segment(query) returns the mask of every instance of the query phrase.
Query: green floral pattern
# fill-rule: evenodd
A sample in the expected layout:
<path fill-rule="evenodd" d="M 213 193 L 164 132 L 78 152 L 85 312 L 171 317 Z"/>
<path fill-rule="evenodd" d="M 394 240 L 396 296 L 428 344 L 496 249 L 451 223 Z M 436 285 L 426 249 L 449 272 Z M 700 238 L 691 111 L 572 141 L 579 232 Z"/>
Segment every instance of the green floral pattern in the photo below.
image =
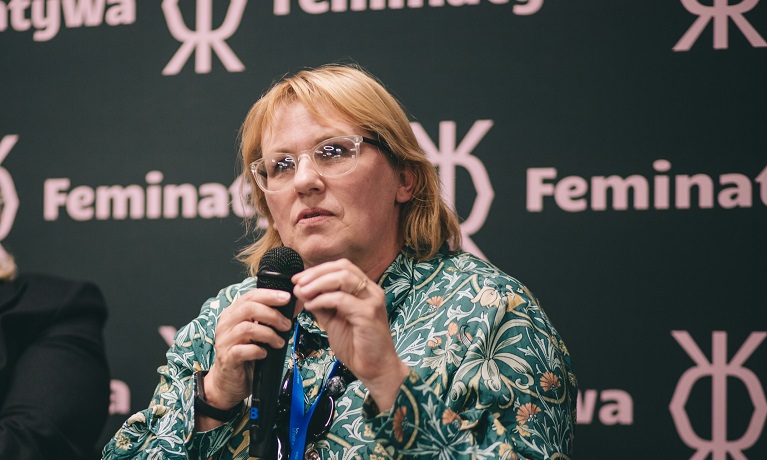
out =
<path fill-rule="evenodd" d="M 437 459 L 572 459 L 577 385 L 567 348 L 532 294 L 520 282 L 468 253 L 442 253 L 427 262 L 417 262 L 404 253 L 399 255 L 378 282 L 386 293 L 392 336 L 399 355 L 412 371 L 401 387 L 393 408 L 381 414 L 359 380 L 352 383 L 337 401 L 335 419 L 327 436 L 305 447 L 307 452 L 314 451 L 323 459 L 388 458 Z M 220 313 L 240 295 L 256 287 L 255 278 L 228 287 L 204 304 L 199 316 L 176 334 L 175 342 L 167 354 L 168 364 L 159 368 L 160 382 L 148 408 L 130 417 L 104 449 L 104 459 L 143 458 L 181 459 L 185 458 L 246 459 L 249 442 L 247 410 L 220 427 L 204 433 L 193 433 L 193 371 L 210 368 L 215 358 L 213 346 L 216 323 Z M 301 313 L 297 319 L 318 346 L 298 363 L 304 382 L 306 408 L 315 400 L 335 358 L 325 336 L 308 313 Z M 289 356 L 285 368 L 293 364 Z"/>

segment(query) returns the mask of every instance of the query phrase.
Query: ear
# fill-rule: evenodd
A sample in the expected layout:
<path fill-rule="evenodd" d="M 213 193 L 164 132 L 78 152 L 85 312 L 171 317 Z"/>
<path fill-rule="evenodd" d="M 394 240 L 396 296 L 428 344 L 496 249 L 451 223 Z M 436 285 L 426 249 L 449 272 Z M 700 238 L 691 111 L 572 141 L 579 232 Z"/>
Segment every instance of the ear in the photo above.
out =
<path fill-rule="evenodd" d="M 395 197 L 395 201 L 401 204 L 409 201 L 412 197 L 415 184 L 415 175 L 411 169 L 407 168 L 399 172 L 398 171 L 399 181 L 399 185 Z"/>

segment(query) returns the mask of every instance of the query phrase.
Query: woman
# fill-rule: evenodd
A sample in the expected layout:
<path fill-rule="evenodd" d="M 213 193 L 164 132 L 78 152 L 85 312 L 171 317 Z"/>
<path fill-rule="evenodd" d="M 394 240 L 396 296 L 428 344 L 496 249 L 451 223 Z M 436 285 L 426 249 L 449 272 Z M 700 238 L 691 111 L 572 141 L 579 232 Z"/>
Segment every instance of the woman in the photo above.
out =
<path fill-rule="evenodd" d="M 266 250 L 283 245 L 297 250 L 307 268 L 293 277 L 298 327 L 289 346 L 274 445 L 291 458 L 571 458 L 576 392 L 576 383 L 565 346 L 530 292 L 523 285 L 491 265 L 459 250 L 460 232 L 456 217 L 440 198 L 436 171 L 419 147 L 402 108 L 375 78 L 353 66 L 327 66 L 297 73 L 275 84 L 251 109 L 242 127 L 242 157 L 254 191 L 252 200 L 270 224 L 264 235 L 241 255 L 253 276 Z M 284 344 L 277 332 L 290 330 L 292 324 L 271 307 L 287 305 L 289 294 L 257 288 L 253 277 L 222 291 L 203 306 L 200 316 L 178 332 L 150 408 L 130 417 L 105 449 L 104 458 L 145 457 L 162 454 L 163 458 L 247 458 L 249 439 L 246 400 L 250 391 L 250 363 L 267 355 L 262 343 L 278 348 Z M 204 405 L 193 409 L 193 395 L 204 391 Z"/>

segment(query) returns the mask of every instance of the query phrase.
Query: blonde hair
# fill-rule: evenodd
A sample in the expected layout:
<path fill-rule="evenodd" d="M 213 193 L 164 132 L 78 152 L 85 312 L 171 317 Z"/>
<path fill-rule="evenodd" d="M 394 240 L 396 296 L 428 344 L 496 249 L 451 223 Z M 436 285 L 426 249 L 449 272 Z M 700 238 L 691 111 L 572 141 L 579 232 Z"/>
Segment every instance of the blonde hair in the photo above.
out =
<path fill-rule="evenodd" d="M 0 281 L 8 281 L 12 280 L 16 277 L 17 273 L 17 266 L 15 262 L 14 257 L 6 251 L 0 246 Z"/>
<path fill-rule="evenodd" d="M 278 81 L 252 106 L 243 123 L 240 133 L 240 150 L 244 177 L 251 185 L 251 203 L 270 223 L 264 234 L 256 241 L 242 250 L 238 258 L 248 266 L 251 274 L 255 273 L 262 255 L 270 248 L 283 245 L 279 235 L 272 227 L 273 218 L 267 206 L 264 192 L 257 186 L 249 168 L 250 163 L 260 158 L 263 135 L 274 121 L 276 111 L 281 107 L 297 101 L 319 120 L 325 119 L 321 112 L 333 114 L 348 123 L 368 131 L 394 155 L 389 161 L 397 171 L 410 170 L 414 177 L 413 197 L 401 206 L 399 222 L 405 245 L 419 261 L 432 258 L 445 243 L 453 250 L 460 248 L 461 238 L 458 218 L 440 196 L 439 178 L 436 169 L 420 147 L 402 107 L 377 79 L 356 65 L 337 65 L 333 64 L 301 71 Z"/>

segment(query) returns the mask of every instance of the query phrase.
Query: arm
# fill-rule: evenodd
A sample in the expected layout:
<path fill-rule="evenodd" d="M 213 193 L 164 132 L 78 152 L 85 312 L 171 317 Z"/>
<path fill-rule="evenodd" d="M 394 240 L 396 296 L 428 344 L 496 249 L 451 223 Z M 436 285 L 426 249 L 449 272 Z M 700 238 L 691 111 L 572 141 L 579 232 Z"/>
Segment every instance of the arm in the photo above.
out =
<path fill-rule="evenodd" d="M 106 309 L 102 295 L 94 284 L 67 283 L 64 292 L 46 284 L 40 289 L 32 282 L 25 294 L 35 298 L 40 290 L 50 291 L 39 298 L 50 304 L 54 294 L 59 305 L 56 309 L 41 309 L 37 298 L 27 299 L 36 305 L 16 316 L 17 323 L 6 323 L 8 327 L 20 328 L 26 334 L 36 334 L 34 340 L 23 352 L 15 366 L 7 394 L 0 410 L 0 458 L 28 459 L 57 458 L 94 458 L 96 442 L 107 416 L 109 401 L 109 374 L 104 352 L 102 330 L 106 315 Z M 42 325 L 42 330 L 31 330 Z"/>
<path fill-rule="evenodd" d="M 250 393 L 249 362 L 264 357 L 266 352 L 256 343 L 268 343 L 277 349 L 284 344 L 273 328 L 289 329 L 292 323 L 283 317 L 277 309 L 266 306 L 285 304 L 291 297 L 279 291 L 256 289 L 255 279 L 250 279 L 222 290 L 217 297 L 206 302 L 197 318 L 177 332 L 173 345 L 167 353 L 167 364 L 159 368 L 160 380 L 148 408 L 133 415 L 127 420 L 104 449 L 103 459 L 140 458 L 186 459 L 209 458 L 224 448 L 247 417 L 246 406 L 230 420 L 223 422 L 195 415 L 194 402 L 196 392 L 193 375 L 196 370 L 211 370 L 205 379 L 205 393 L 209 404 L 221 409 L 230 408 L 243 401 Z"/>
<path fill-rule="evenodd" d="M 166 354 L 167 364 L 157 369 L 160 379 L 148 408 L 134 414 L 126 421 L 105 447 L 103 453 L 103 459 L 151 458 L 159 454 L 164 460 L 195 458 L 193 448 L 203 446 L 203 451 L 216 450 L 226 441 L 228 424 L 198 437 L 197 442 L 193 439 L 194 425 L 193 403 L 194 399 L 193 375 L 195 370 L 209 369 L 214 358 L 213 344 L 215 327 L 221 312 L 233 299 L 236 294 L 234 289 L 226 289 L 204 303 L 199 316 L 177 332 L 173 344 Z"/>
<path fill-rule="evenodd" d="M 400 454 L 408 458 L 435 458 L 440 455 L 458 459 L 479 458 L 544 459 L 557 458 L 566 459 L 572 457 L 572 437 L 575 415 L 576 383 L 566 348 L 544 314 L 528 291 L 518 285 L 499 296 L 499 291 L 490 292 L 484 287 L 473 300 L 475 313 L 459 327 L 446 326 L 437 347 L 447 353 L 460 354 L 462 346 L 467 347 L 460 364 L 446 381 L 430 376 L 427 383 L 423 378 L 429 372 L 411 372 L 401 387 L 391 410 L 379 414 L 372 398 L 366 398 L 364 413 L 377 441 L 396 456 Z M 488 298 L 498 299 L 497 305 L 481 305 Z M 440 383 L 447 383 L 445 390 L 439 390 Z"/>

